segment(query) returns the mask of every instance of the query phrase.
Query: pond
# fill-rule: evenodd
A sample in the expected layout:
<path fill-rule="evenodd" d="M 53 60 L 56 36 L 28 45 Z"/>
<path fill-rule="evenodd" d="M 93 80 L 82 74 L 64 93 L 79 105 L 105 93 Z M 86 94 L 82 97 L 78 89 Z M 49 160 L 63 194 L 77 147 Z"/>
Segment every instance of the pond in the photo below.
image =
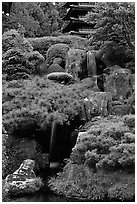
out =
<path fill-rule="evenodd" d="M 70 198 L 72 199 L 70 199 L 63 196 L 59 196 L 54 194 L 54 193 L 47 191 L 40 191 L 38 192 L 33 195 L 26 195 L 21 197 L 17 197 L 11 198 L 9 202 L 76 202 L 79 200 L 75 199 Z M 81 201 L 82 203 L 82 200 Z"/>

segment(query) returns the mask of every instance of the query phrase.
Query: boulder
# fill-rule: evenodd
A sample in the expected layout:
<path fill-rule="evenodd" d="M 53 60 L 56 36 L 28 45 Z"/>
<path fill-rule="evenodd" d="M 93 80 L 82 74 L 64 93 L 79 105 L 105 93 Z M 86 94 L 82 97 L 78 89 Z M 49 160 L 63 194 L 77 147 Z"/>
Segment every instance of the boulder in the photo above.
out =
<path fill-rule="evenodd" d="M 33 160 L 27 159 L 28 160 L 24 160 L 22 164 L 20 165 L 19 169 L 18 169 L 12 174 L 10 174 L 6 177 L 5 182 L 4 188 L 6 193 L 9 195 L 17 195 L 29 193 L 33 193 L 37 191 L 43 186 L 43 182 L 42 182 L 41 178 L 36 177 L 36 176 L 33 170 L 35 163 Z"/>
<path fill-rule="evenodd" d="M 81 111 L 82 109 L 81 114 L 82 120 L 88 121 L 91 120 L 92 117 L 99 115 L 104 115 L 104 116 L 108 114 L 108 104 L 111 102 L 112 98 L 111 93 L 101 92 L 93 92 L 90 96 L 84 99 L 84 106 L 83 104 Z"/>
<path fill-rule="evenodd" d="M 48 79 L 56 81 L 61 83 L 65 83 L 65 84 L 72 80 L 73 80 L 73 76 L 70 74 L 63 72 L 53 72 L 55 73 L 48 74 L 47 77 Z"/>
<path fill-rule="evenodd" d="M 51 66 L 49 65 L 53 64 L 54 59 L 57 58 L 61 58 L 64 64 L 65 64 L 66 58 L 66 54 L 69 49 L 69 46 L 66 44 L 60 43 L 58 44 L 53 45 L 47 50 L 46 57 L 46 61 L 48 66 Z"/>
<path fill-rule="evenodd" d="M 55 72 L 65 72 L 65 70 L 58 64 L 52 64 L 52 66 L 51 64 L 47 70 L 47 74 L 49 74 Z M 56 59 L 57 59 L 57 58 L 56 57 Z"/>
<path fill-rule="evenodd" d="M 86 77 L 87 77 L 87 69 L 86 56 L 86 52 L 85 50 L 77 49 L 70 49 L 67 54 L 66 62 L 66 66 L 65 68 L 66 72 L 70 73 L 76 80 L 78 79 L 82 79 Z"/>
<path fill-rule="evenodd" d="M 60 57 L 56 58 L 53 60 L 53 64 L 57 64 L 61 66 L 62 67 L 63 66 L 63 62 L 62 58 L 58 58 Z"/>
<path fill-rule="evenodd" d="M 123 101 L 131 96 L 133 92 L 132 89 L 133 85 L 132 81 L 132 76 L 130 70 L 120 68 L 122 69 L 116 69 L 109 74 L 111 75 L 107 75 L 107 73 L 104 78 L 105 78 L 104 87 L 104 91 L 106 92 L 110 92 L 112 95 L 112 97 L 114 100 Z M 114 68 L 113 66 L 112 69 Z M 110 69 L 111 71 L 111 68 Z"/>
<path fill-rule="evenodd" d="M 19 167 L 23 161 L 29 158 L 30 159 L 35 160 L 35 164 L 34 169 L 35 173 L 43 172 L 47 172 L 49 167 L 49 157 L 47 153 L 43 153 L 43 147 L 39 142 L 37 138 L 36 139 L 32 138 L 18 138 L 14 136 L 14 137 L 10 135 L 10 137 L 6 134 L 2 134 L 2 145 L 3 149 L 2 168 L 2 175 L 4 179 L 8 174 L 10 174 L 19 168 Z M 28 131 L 28 134 L 26 133 L 28 137 L 29 133 Z M 45 151 L 46 151 L 48 152 L 49 151 L 45 149 Z"/>

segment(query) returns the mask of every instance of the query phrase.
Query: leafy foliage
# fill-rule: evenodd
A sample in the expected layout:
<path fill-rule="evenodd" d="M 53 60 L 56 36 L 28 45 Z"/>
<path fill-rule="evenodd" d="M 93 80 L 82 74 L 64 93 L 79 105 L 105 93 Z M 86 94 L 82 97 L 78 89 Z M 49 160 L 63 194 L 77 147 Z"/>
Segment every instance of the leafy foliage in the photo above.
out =
<path fill-rule="evenodd" d="M 3 57 L 2 68 L 3 74 L 7 74 L 7 80 L 20 79 L 20 78 L 24 79 L 29 78 L 29 75 L 32 74 L 39 74 L 39 71 L 38 73 L 37 68 L 38 64 L 44 61 L 44 57 L 37 51 L 33 51 L 33 48 L 30 42 L 25 39 L 17 30 L 13 30 L 8 31 L 3 34 L 2 42 L 3 48 Z"/>
<path fill-rule="evenodd" d="M 12 6 L 10 17 L 11 18 L 6 18 L 3 14 L 3 32 L 6 30 L 13 28 L 16 29 L 21 25 L 23 28 L 25 37 L 36 37 L 43 36 L 58 35 L 60 32 L 62 21 L 59 14 L 58 10 L 60 10 L 60 5 L 59 3 L 57 7 L 51 2 L 14 2 Z"/>
<path fill-rule="evenodd" d="M 97 3 L 99 2 L 95 3 L 93 11 L 91 12 L 87 15 L 87 19 L 89 22 L 93 22 L 97 24 L 96 25 L 97 32 L 95 33 L 94 40 L 97 40 L 104 44 L 108 41 L 114 41 L 124 45 L 125 44 L 134 50 L 134 46 L 135 38 L 134 34 L 135 32 L 135 6 L 133 2 L 102 2 Z"/>
<path fill-rule="evenodd" d="M 124 125 L 124 121 L 125 115 L 120 122 L 115 122 L 115 123 L 111 121 L 107 122 L 106 121 L 94 126 L 93 124 L 88 132 L 81 135 L 78 143 L 73 150 L 70 158 L 71 158 L 72 162 L 78 164 L 83 164 L 88 166 L 91 168 L 96 169 L 100 168 L 111 169 L 121 168 L 124 169 L 131 166 L 134 167 L 135 163 L 135 152 L 134 133 L 128 127 Z"/>
<path fill-rule="evenodd" d="M 68 123 L 73 120 L 77 115 L 78 117 L 80 112 L 82 103 L 84 103 L 83 99 L 89 95 L 93 91 L 90 91 L 83 86 L 83 83 L 79 84 L 74 84 L 67 86 L 62 85 L 51 81 L 45 78 L 35 77 L 29 80 L 14 80 L 5 84 L 3 80 L 3 122 L 8 132 L 13 132 L 26 124 L 27 125 L 36 123 L 39 127 L 44 121 L 45 125 L 47 124 L 51 124 L 53 120 L 57 120 L 60 123 Z"/>

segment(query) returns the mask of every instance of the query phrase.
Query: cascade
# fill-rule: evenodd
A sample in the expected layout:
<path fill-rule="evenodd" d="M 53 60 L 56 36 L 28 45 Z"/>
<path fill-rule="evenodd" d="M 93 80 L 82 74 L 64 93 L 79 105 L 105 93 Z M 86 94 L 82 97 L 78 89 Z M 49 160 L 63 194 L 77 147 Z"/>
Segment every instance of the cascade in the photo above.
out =
<path fill-rule="evenodd" d="M 90 51 L 88 51 L 87 54 L 87 63 L 88 77 L 95 76 L 97 75 L 97 70 L 95 58 L 94 53 L 93 53 Z"/>
<path fill-rule="evenodd" d="M 55 162 L 54 159 L 56 152 L 55 153 L 56 138 L 57 122 L 54 120 L 52 123 L 51 131 L 50 146 L 49 150 L 50 156 L 50 167 L 51 169 L 55 169 L 59 168 L 59 164 L 60 166 L 59 162 Z"/>

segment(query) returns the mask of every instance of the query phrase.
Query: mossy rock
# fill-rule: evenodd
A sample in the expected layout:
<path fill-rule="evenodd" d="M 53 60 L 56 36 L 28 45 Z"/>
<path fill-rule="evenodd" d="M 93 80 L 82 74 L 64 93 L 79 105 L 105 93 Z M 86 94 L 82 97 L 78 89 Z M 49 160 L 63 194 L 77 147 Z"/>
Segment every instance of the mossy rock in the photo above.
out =
<path fill-rule="evenodd" d="M 55 72 L 65 72 L 65 71 L 60 65 L 56 64 L 52 64 L 52 66 L 51 64 L 47 70 L 47 74 L 49 74 Z"/>
<path fill-rule="evenodd" d="M 69 46 L 65 44 L 61 43 L 60 44 L 56 44 L 51 46 L 47 51 L 46 56 L 46 61 L 49 66 L 52 64 L 53 64 L 54 59 L 60 57 L 58 58 L 62 58 L 62 60 L 64 63 L 65 65 L 66 58 L 66 54 L 69 49 Z"/>

